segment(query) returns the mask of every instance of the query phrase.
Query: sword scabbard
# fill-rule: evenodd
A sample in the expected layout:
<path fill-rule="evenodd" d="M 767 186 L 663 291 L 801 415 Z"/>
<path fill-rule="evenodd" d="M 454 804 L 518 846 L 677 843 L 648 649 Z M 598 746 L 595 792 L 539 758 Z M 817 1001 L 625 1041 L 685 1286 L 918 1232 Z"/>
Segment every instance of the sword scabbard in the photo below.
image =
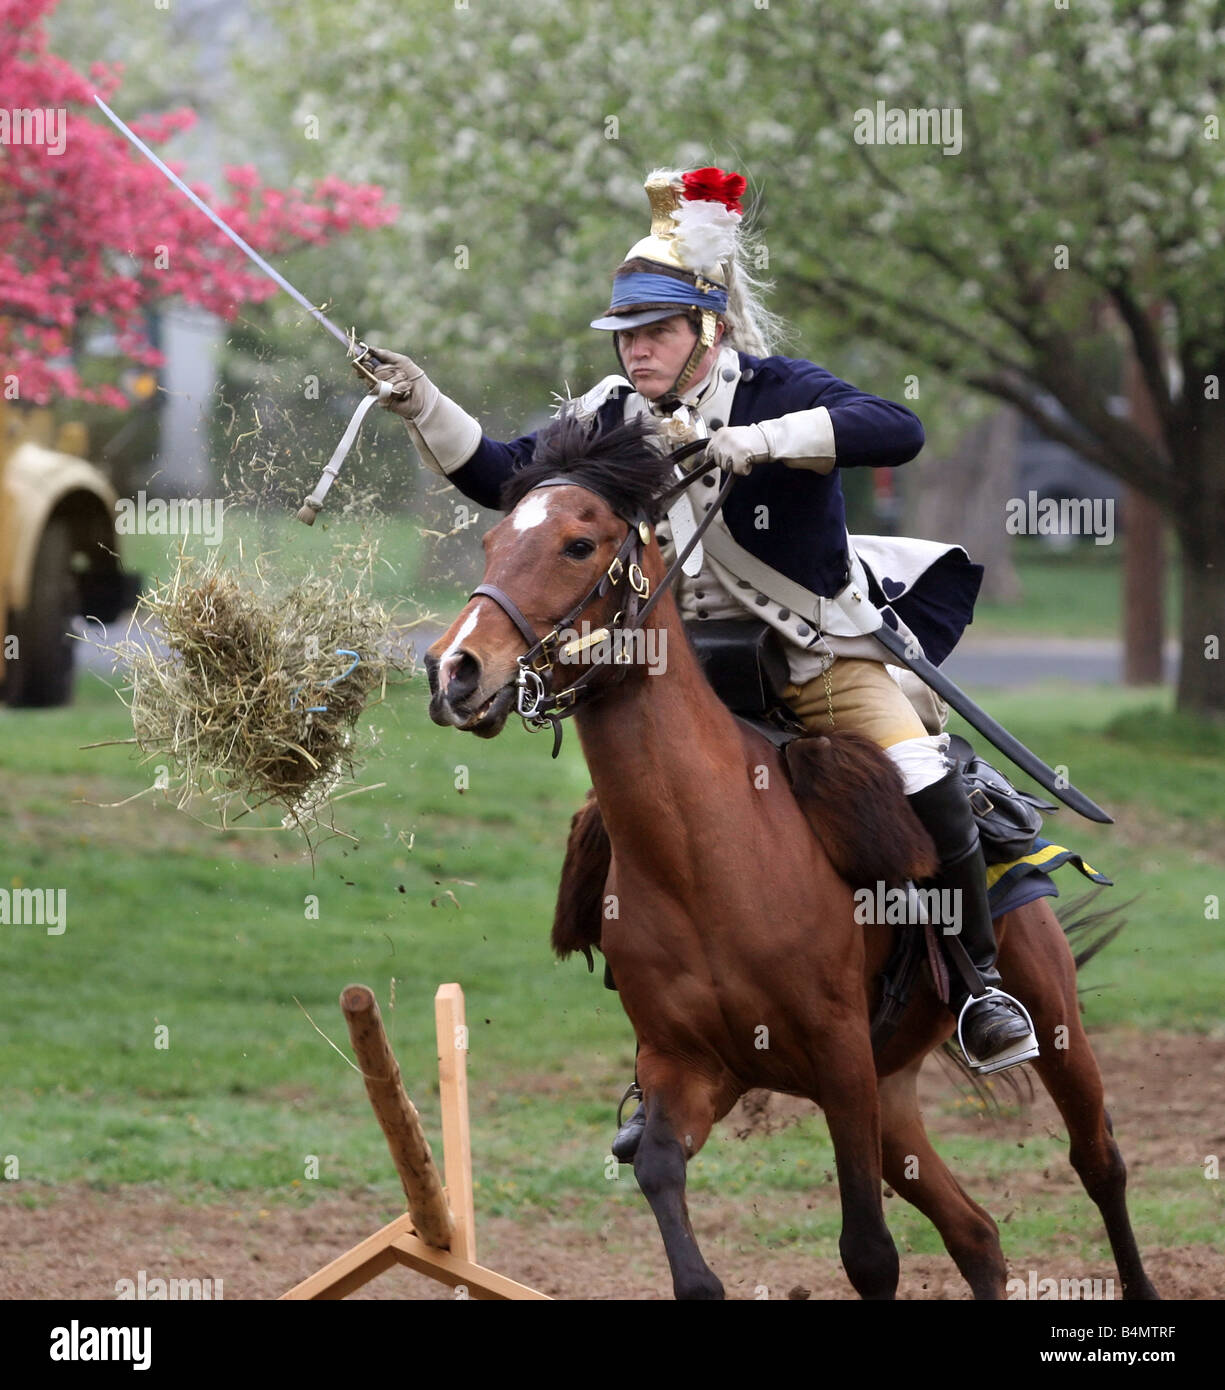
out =
<path fill-rule="evenodd" d="M 922 655 L 912 655 L 901 636 L 883 622 L 872 634 L 905 667 L 915 674 L 1014 764 L 1058 799 L 1084 817 L 1098 823 L 1113 824 L 1113 818 L 1090 798 L 1070 784 L 1062 786 L 1056 772 L 982 709 Z"/>

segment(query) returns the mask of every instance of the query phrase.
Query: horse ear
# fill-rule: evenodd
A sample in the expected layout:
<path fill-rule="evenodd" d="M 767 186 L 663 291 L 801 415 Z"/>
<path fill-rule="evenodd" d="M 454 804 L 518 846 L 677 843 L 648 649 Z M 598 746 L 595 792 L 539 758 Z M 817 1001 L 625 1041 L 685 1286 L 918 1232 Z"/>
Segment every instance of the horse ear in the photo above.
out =
<path fill-rule="evenodd" d="M 933 842 L 906 799 L 900 775 L 890 757 L 867 737 L 847 730 L 799 738 L 787 745 L 785 755 L 793 792 L 837 873 L 854 888 L 882 882 L 890 886 L 930 878 L 938 871 L 938 856 Z"/>

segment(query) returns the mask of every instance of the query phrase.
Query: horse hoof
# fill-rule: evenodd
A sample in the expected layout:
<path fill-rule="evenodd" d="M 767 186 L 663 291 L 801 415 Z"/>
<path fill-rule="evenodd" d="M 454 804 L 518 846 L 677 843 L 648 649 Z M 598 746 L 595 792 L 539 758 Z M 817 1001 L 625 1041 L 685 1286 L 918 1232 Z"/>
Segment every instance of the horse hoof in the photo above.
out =
<path fill-rule="evenodd" d="M 611 1145 L 611 1153 L 620 1163 L 627 1164 L 632 1162 L 638 1149 L 646 1123 L 646 1114 L 644 1105 L 640 1104 L 618 1132 Z"/>

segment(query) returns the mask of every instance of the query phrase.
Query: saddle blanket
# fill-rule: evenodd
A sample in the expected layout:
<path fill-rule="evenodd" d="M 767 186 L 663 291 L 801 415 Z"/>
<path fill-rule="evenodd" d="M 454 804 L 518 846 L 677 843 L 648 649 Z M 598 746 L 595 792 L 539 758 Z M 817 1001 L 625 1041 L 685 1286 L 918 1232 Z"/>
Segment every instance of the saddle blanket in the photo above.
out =
<path fill-rule="evenodd" d="M 1029 853 L 1015 860 L 987 866 L 986 872 L 992 918 L 996 919 L 1042 896 L 1059 896 L 1059 890 L 1049 873 L 1069 862 L 1091 882 L 1112 887 L 1112 880 L 1094 868 L 1076 851 L 1038 837 Z"/>

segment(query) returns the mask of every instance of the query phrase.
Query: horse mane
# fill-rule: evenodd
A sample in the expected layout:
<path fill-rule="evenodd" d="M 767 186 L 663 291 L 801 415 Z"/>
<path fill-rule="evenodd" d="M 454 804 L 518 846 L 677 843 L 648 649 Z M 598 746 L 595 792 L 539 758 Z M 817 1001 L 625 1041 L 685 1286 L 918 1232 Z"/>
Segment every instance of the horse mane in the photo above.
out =
<path fill-rule="evenodd" d="M 672 479 L 672 462 L 653 445 L 658 433 L 653 421 L 644 417 L 603 429 L 597 417 L 586 418 L 570 407 L 537 434 L 532 460 L 512 473 L 503 485 L 500 500 L 501 509 L 509 513 L 528 492 L 550 477 L 565 476 L 599 494 L 618 515 L 630 521 L 644 514 L 652 523 L 657 519 L 657 496 Z"/>
<path fill-rule="evenodd" d="M 611 859 L 611 846 L 594 791 L 590 790 L 584 804 L 572 817 L 570 833 L 559 887 L 551 938 L 553 950 L 563 960 L 579 950 L 587 957 L 589 970 L 593 968 L 591 949 L 599 946 L 601 940 L 603 897 Z"/>
<path fill-rule="evenodd" d="M 793 792 L 837 873 L 852 887 L 876 884 L 901 885 L 908 879 L 920 880 L 932 877 L 939 868 L 934 843 L 905 798 L 901 776 L 889 756 L 870 738 L 847 729 L 832 733 L 801 737 L 786 745 L 785 757 Z"/>

